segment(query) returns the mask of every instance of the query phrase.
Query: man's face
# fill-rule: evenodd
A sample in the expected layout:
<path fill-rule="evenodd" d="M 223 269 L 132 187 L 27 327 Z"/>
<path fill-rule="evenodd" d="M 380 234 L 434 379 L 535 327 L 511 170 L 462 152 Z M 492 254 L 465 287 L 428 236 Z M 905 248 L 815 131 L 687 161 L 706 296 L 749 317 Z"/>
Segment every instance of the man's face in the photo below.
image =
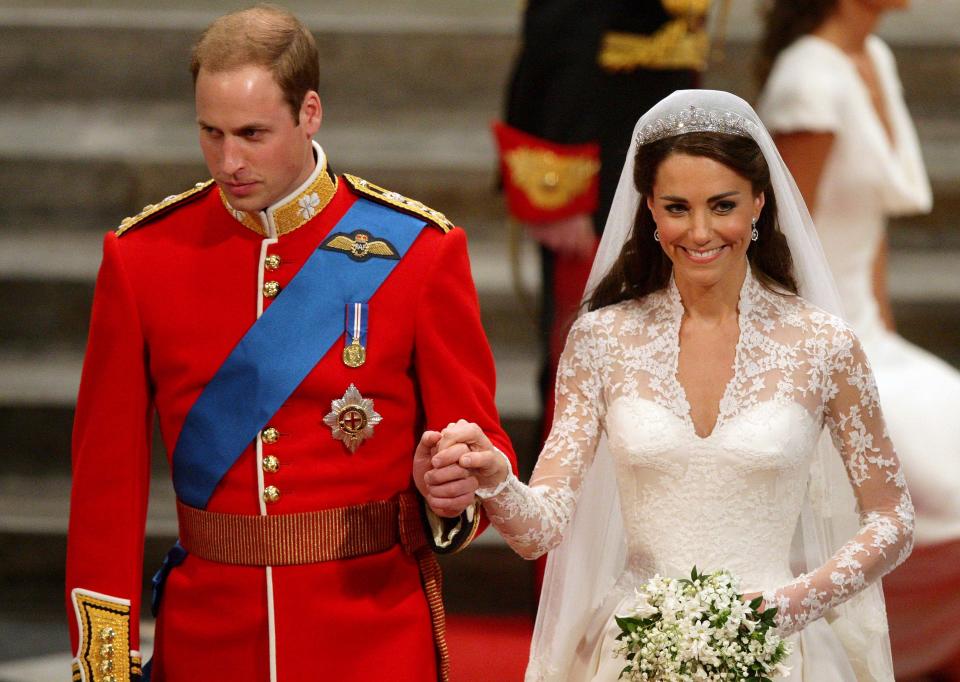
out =
<path fill-rule="evenodd" d="M 231 71 L 213 72 L 201 69 L 197 77 L 195 90 L 197 118 L 200 131 L 200 144 L 208 169 L 235 209 L 253 212 L 262 210 L 293 191 L 308 178 L 314 167 L 311 139 L 320 126 L 321 112 L 319 97 L 312 91 L 305 97 L 298 115 L 299 125 L 295 124 L 290 108 L 272 75 L 265 67 L 249 65 Z"/>

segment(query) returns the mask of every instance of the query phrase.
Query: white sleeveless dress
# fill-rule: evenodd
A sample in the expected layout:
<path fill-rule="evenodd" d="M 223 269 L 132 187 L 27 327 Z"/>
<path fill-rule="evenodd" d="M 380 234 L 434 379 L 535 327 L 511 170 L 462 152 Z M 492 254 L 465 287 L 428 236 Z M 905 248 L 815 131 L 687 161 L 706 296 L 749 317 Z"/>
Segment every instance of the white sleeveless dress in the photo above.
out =
<path fill-rule="evenodd" d="M 843 322 L 796 297 L 770 293 L 748 272 L 739 297 L 739 329 L 733 375 L 722 397 L 717 424 L 706 438 L 696 434 L 684 390 L 677 377 L 682 304 L 676 286 L 583 315 L 573 326 L 558 368 L 556 419 L 528 487 L 511 476 L 504 491 L 484 503 L 492 522 L 518 554 L 531 559 L 557 546 L 570 522 L 584 475 L 591 465 L 601 434 L 605 432 L 615 468 L 627 548 L 627 569 L 604 601 L 614 606 L 583 618 L 600 621 L 598 641 L 575 653 L 565 671 L 528 669 L 527 680 L 615 682 L 625 662 L 612 656 L 616 626 L 611 616 L 634 587 L 653 574 L 682 577 L 695 565 L 703 571 L 726 569 L 741 577 L 744 592 L 763 591 L 780 609 L 778 624 L 797 644 L 789 680 L 846 682 L 857 679 L 834 632 L 820 616 L 899 564 L 910 551 L 912 522 L 910 499 L 885 430 L 872 377 L 858 342 Z M 808 490 L 808 474 L 822 429 L 827 428 L 842 457 L 861 509 L 861 528 L 827 563 L 799 576 L 791 565 L 791 544 Z"/>
<path fill-rule="evenodd" d="M 874 108 L 867 89 L 851 61 L 839 48 L 820 38 L 808 35 L 799 39 L 779 56 L 756 108 L 771 134 L 805 131 L 833 132 L 835 140 L 818 188 L 814 221 L 843 301 L 845 315 L 863 345 L 876 376 L 887 425 L 906 474 L 917 512 L 916 541 L 919 547 L 960 539 L 960 371 L 884 328 L 872 289 L 872 266 L 886 227 L 887 216 L 930 211 L 931 194 L 915 131 L 905 105 L 893 55 L 883 40 L 871 35 L 866 46 L 877 72 L 894 138 L 893 146 Z"/>

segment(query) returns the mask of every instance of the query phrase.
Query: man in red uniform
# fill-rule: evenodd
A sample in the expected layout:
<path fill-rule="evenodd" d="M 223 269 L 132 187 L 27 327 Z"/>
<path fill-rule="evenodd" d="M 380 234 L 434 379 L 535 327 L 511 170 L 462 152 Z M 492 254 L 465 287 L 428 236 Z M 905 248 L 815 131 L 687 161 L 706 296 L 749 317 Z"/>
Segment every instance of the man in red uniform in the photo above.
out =
<path fill-rule="evenodd" d="M 206 680 L 434 680 L 448 677 L 438 567 L 430 550 L 455 551 L 468 543 L 480 524 L 476 506 L 450 520 L 427 511 L 410 483 L 419 434 L 465 417 L 480 424 L 499 450 L 513 455 L 494 408 L 494 366 L 481 324 L 463 233 L 435 210 L 360 179 L 331 173 L 323 149 L 312 140 L 321 123 L 316 46 L 311 35 L 294 17 L 276 8 L 259 7 L 221 17 L 200 37 L 192 61 L 201 147 L 213 179 L 143 210 L 105 238 L 75 421 L 67 586 L 75 680 L 117 682 L 147 678 L 172 682 Z M 141 671 L 138 628 L 151 427 L 155 411 L 171 461 L 181 537 L 155 580 L 156 631 L 153 660 Z M 463 478 L 445 492 L 457 510 L 473 497 L 476 480 Z M 430 467 L 428 447 L 440 436 L 425 435 L 416 466 Z"/>

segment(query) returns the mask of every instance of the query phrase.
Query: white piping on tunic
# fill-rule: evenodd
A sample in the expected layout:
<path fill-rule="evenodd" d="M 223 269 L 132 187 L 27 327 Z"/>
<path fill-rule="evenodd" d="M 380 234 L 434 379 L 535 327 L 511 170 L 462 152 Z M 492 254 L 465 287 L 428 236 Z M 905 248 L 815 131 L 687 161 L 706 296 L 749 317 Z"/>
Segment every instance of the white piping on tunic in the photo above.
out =
<path fill-rule="evenodd" d="M 276 638 L 272 567 L 266 566 L 265 575 L 267 599 L 269 661 L 270 676 L 270 682 L 277 682 Z M 269 236 L 262 241 L 258 266 L 257 319 L 262 316 L 264 307 L 263 291 L 265 280 L 265 261 L 269 247 L 278 243 L 275 226 L 271 217 L 265 212 L 261 212 L 260 216 Z M 261 517 L 267 515 L 264 493 L 263 449 L 262 444 L 261 433 L 257 434 L 255 445 L 258 488 L 258 497 Z"/>
<path fill-rule="evenodd" d="M 282 199 L 259 213 L 260 222 L 267 229 L 267 237 L 262 240 L 258 265 L 257 320 L 262 316 L 264 307 L 265 261 L 269 247 L 278 243 L 278 238 L 272 208 L 284 204 Z M 270 682 L 277 682 L 277 663 L 275 611 L 272 566 L 266 566 L 265 574 L 267 601 Z M 260 431 L 256 437 L 255 445 L 259 504 L 261 516 L 267 515 L 264 493 L 263 451 Z M 313 141 L 316 163 L 314 170 L 303 184 L 289 196 L 296 196 L 313 182 L 326 165 L 325 155 L 320 145 Z"/>

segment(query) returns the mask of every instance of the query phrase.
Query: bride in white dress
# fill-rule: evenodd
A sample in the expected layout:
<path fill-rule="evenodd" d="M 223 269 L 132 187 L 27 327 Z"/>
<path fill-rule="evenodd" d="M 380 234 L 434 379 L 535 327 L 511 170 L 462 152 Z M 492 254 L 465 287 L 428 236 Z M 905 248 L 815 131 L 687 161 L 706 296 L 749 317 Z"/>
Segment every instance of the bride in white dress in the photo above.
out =
<path fill-rule="evenodd" d="M 894 333 L 883 288 L 887 216 L 930 211 L 931 193 L 914 128 L 902 96 L 902 89 L 891 50 L 871 32 L 884 11 L 905 5 L 904 0 L 886 0 L 870 3 L 821 0 L 819 16 L 803 3 L 780 0 L 770 7 L 764 53 L 772 68 L 760 98 L 758 112 L 770 130 L 807 201 L 843 301 L 844 314 L 861 341 L 873 367 L 891 438 L 900 456 L 916 508 L 916 555 L 889 586 L 894 649 L 902 652 L 897 668 L 906 677 L 935 669 L 954 655 L 954 674 L 960 676 L 960 594 L 956 593 L 960 544 L 960 372 Z"/>
<path fill-rule="evenodd" d="M 678 91 L 640 119 L 589 284 L 591 307 L 573 325 L 558 371 L 556 419 L 528 486 L 517 480 L 476 426 L 462 422 L 445 429 L 426 482 L 435 497 L 459 495 L 457 466 L 473 472 L 482 488 L 476 492 L 492 522 L 520 556 L 531 559 L 551 550 L 526 679 L 613 682 L 625 663 L 613 657 L 614 614 L 635 585 L 652 575 L 683 576 L 695 565 L 705 571 L 728 569 L 742 579 L 745 592 L 763 594 L 768 605 L 778 606 L 778 628 L 795 642 L 790 679 L 811 682 L 893 680 L 879 578 L 910 554 L 913 520 L 911 502 L 881 415 L 871 372 L 858 341 L 843 321 L 823 308 L 836 306 L 835 292 L 801 199 L 771 141 L 749 105 L 731 94 L 707 91 Z"/>

